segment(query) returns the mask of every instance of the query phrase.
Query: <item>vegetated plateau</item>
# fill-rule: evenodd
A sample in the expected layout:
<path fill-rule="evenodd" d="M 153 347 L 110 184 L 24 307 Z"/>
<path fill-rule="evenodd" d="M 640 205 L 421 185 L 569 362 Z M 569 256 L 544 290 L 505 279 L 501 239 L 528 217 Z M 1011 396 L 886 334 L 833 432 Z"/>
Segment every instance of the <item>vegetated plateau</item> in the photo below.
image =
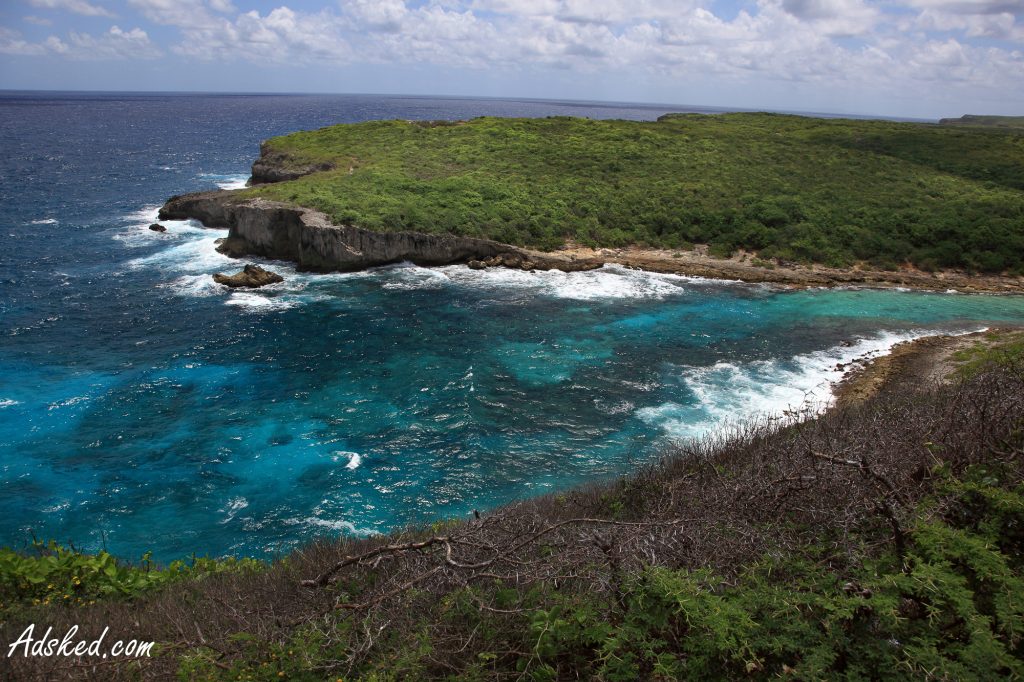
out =
<path fill-rule="evenodd" d="M 272 182 L 241 192 L 241 197 L 260 197 L 321 210 L 337 224 L 379 231 L 406 231 L 484 238 L 548 251 L 570 243 L 607 247 L 638 245 L 681 250 L 708 243 L 713 255 L 726 256 L 739 249 L 756 252 L 764 260 L 815 262 L 842 268 L 861 263 L 877 268 L 963 269 L 975 272 L 1024 274 L 1024 130 L 1006 125 L 943 125 L 844 119 L 819 119 L 777 114 L 668 115 L 652 122 L 568 118 L 526 119 L 479 118 L 464 122 L 379 121 L 340 125 L 270 139 L 254 169 L 254 180 Z"/>

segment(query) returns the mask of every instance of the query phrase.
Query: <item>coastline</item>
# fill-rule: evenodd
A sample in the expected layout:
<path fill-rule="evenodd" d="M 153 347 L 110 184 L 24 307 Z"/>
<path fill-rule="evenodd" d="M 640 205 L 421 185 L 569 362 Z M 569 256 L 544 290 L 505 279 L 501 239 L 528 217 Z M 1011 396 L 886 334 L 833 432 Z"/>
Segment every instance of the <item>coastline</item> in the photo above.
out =
<path fill-rule="evenodd" d="M 909 268 L 892 271 L 879 270 L 856 266 L 849 268 L 834 268 L 816 264 L 761 265 L 755 263 L 757 255 L 741 251 L 730 258 L 718 258 L 708 255 L 706 246 L 701 245 L 689 251 L 671 251 L 631 246 L 617 249 L 594 249 L 571 246 L 547 256 L 564 255 L 569 258 L 583 260 L 598 259 L 604 262 L 652 272 L 742 281 L 749 283 L 768 283 L 794 288 L 861 286 L 876 288 L 901 288 L 943 292 L 952 290 L 965 293 L 1024 293 L 1024 277 L 996 275 L 975 275 L 954 271 L 938 271 L 931 273 Z"/>
<path fill-rule="evenodd" d="M 759 263 L 756 255 L 742 251 L 727 259 L 710 256 L 702 244 L 689 251 L 669 251 L 634 246 L 622 248 L 589 248 L 569 243 L 556 251 L 544 252 L 480 238 L 430 234 L 410 231 L 377 232 L 350 225 L 335 225 L 323 212 L 310 208 L 239 196 L 240 190 L 220 190 L 172 196 L 160 210 L 159 219 L 196 219 L 206 227 L 229 228 L 229 236 L 217 249 L 232 257 L 254 256 L 295 262 L 300 270 L 319 272 L 356 271 L 406 260 L 425 267 L 464 263 L 474 268 L 503 267 L 524 270 L 557 270 L 568 272 L 591 270 L 609 264 L 658 273 L 768 284 L 792 288 L 855 286 L 977 293 L 1024 294 L 1024 277 L 996 275 L 972 275 L 955 271 L 926 272 L 911 268 L 889 271 L 861 267 L 837 268 L 817 265 Z"/>
<path fill-rule="evenodd" d="M 914 384 L 922 389 L 949 382 L 958 365 L 953 354 L 977 345 L 989 345 L 989 340 L 995 335 L 1006 332 L 1018 332 L 1023 328 L 1001 326 L 970 333 L 956 335 L 946 334 L 926 336 L 894 345 L 888 353 L 872 358 L 854 360 L 850 368 L 833 388 L 835 399 L 831 409 L 841 409 L 860 404 L 878 395 L 889 392 L 899 385 Z"/>

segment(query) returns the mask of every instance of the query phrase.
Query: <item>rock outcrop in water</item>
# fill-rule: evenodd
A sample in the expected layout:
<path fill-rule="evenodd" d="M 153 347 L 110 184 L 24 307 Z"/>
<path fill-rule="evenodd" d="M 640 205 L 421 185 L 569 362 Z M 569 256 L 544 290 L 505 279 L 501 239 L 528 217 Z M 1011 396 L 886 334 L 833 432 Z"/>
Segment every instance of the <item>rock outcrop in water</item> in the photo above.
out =
<path fill-rule="evenodd" d="M 166 227 L 158 223 L 154 223 L 149 226 L 149 230 L 157 232 L 162 232 L 160 233 L 166 232 Z"/>
<path fill-rule="evenodd" d="M 594 259 L 572 261 L 528 252 L 509 245 L 489 240 L 447 235 L 431 235 L 414 232 L 376 232 L 349 225 L 334 225 L 326 215 L 318 211 L 278 202 L 240 197 L 239 190 L 194 193 L 172 197 L 160 210 L 159 219 L 196 219 L 208 227 L 228 227 L 230 235 L 217 247 L 220 252 L 233 257 L 258 256 L 295 262 L 302 271 L 353 271 L 375 266 L 405 261 L 428 266 L 478 261 L 487 266 L 498 265 L 523 269 L 577 271 L 599 268 L 604 262 Z"/>
<path fill-rule="evenodd" d="M 275 272 L 269 271 L 257 265 L 248 264 L 241 271 L 230 276 L 219 273 L 212 275 L 214 282 L 233 288 L 256 288 L 284 281 L 283 277 Z"/>

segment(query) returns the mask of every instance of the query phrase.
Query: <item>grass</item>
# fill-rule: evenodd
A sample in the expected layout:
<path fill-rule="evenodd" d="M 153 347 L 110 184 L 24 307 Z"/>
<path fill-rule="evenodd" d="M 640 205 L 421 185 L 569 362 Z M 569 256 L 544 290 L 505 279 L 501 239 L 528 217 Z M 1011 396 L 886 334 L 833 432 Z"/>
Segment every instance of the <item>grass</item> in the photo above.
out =
<path fill-rule="evenodd" d="M 957 372 L 962 376 L 971 376 L 994 364 L 1018 364 L 1024 367 L 1024 331 L 1016 330 L 998 330 L 985 334 L 985 343 L 977 343 L 968 348 L 955 352 L 952 359 L 958 365 Z"/>
<path fill-rule="evenodd" d="M 656 122 L 600 121 L 574 118 L 520 119 L 480 118 L 458 124 L 392 121 L 340 125 L 271 139 L 266 148 L 286 166 L 302 167 L 331 162 L 333 169 L 286 182 L 254 187 L 247 194 L 309 206 L 326 212 L 334 221 L 380 231 L 402 230 L 484 237 L 516 245 L 553 249 L 569 240 L 596 246 L 646 245 L 675 250 L 697 243 L 710 244 L 713 253 L 726 255 L 741 247 L 766 260 L 817 262 L 839 267 L 864 262 L 887 269 L 910 263 L 925 270 L 960 268 L 972 271 L 1024 273 L 1024 133 L 1017 129 L 810 118 L 770 114 L 720 115 L 667 115 Z"/>

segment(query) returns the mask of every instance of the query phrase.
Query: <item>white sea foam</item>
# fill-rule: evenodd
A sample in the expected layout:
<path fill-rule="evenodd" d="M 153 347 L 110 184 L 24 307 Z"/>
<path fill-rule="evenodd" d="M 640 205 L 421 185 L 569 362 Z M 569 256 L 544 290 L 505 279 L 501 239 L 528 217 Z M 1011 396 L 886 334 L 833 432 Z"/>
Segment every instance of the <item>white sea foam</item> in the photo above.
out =
<path fill-rule="evenodd" d="M 225 190 L 243 189 L 247 186 L 248 176 L 243 176 L 241 175 L 236 177 L 223 180 L 215 183 L 220 189 Z"/>
<path fill-rule="evenodd" d="M 187 297 L 198 297 L 219 296 L 224 294 L 225 286 L 215 283 L 210 274 L 201 274 L 197 275 L 186 275 L 175 279 L 160 286 L 171 289 L 176 295 Z"/>
<path fill-rule="evenodd" d="M 356 535 L 368 535 L 374 532 L 371 530 L 359 528 L 352 523 L 348 521 L 337 519 L 324 519 L 317 517 L 308 517 L 300 521 L 305 525 L 322 527 L 337 531 L 342 531 Z"/>
<path fill-rule="evenodd" d="M 387 279 L 382 285 L 383 289 L 400 290 L 439 289 L 451 283 L 451 277 L 445 272 L 438 269 L 425 268 L 407 264 L 399 265 L 374 271 L 382 274 Z"/>
<path fill-rule="evenodd" d="M 360 454 L 356 452 L 346 451 L 338 451 L 334 453 L 336 459 L 343 458 L 347 459 L 347 463 L 345 465 L 345 469 L 354 470 L 359 467 L 362 461 L 362 458 Z"/>
<path fill-rule="evenodd" d="M 146 256 L 131 260 L 127 264 L 129 268 L 154 268 L 186 274 L 213 273 L 228 267 L 236 262 L 216 250 L 216 240 L 227 233 L 222 230 L 209 230 L 204 228 L 201 236 L 193 235 L 189 238 L 178 240 L 171 246 Z"/>
<path fill-rule="evenodd" d="M 698 437 L 714 431 L 760 417 L 794 420 L 811 416 L 828 408 L 835 401 L 834 387 L 844 374 L 842 367 L 858 359 L 872 359 L 889 353 L 896 344 L 930 335 L 935 332 L 908 332 L 904 333 L 883 333 L 876 337 L 859 340 L 848 346 L 839 346 L 794 357 L 787 361 L 779 359 L 742 363 L 721 362 L 709 367 L 682 367 L 682 380 L 695 399 L 689 404 L 667 402 L 657 406 L 641 408 L 634 413 L 646 423 L 659 426 L 670 436 L 680 438 Z"/>
<path fill-rule="evenodd" d="M 252 292 L 233 292 L 225 302 L 227 305 L 231 305 L 252 311 L 275 311 L 288 309 L 299 305 L 303 302 L 293 297 L 281 296 L 273 296 Z"/>
<path fill-rule="evenodd" d="M 52 218 L 47 218 L 43 219 L 39 219 L 30 221 L 30 224 L 35 225 L 48 225 L 57 224 L 60 222 L 56 219 Z"/>
<path fill-rule="evenodd" d="M 208 237 L 212 234 L 225 235 L 226 230 L 211 230 L 203 227 L 200 223 L 190 220 L 159 220 L 158 216 L 160 205 L 147 205 L 120 218 L 126 226 L 113 232 L 112 238 L 122 243 L 125 247 L 136 248 L 150 246 L 156 243 L 178 242 L 200 236 Z M 150 225 L 157 222 L 167 228 L 166 232 L 157 232 L 149 229 Z"/>
<path fill-rule="evenodd" d="M 20 404 L 20 401 L 15 400 L 11 399 L 0 399 L 0 408 L 4 408 Z"/>
<path fill-rule="evenodd" d="M 205 179 L 212 180 L 219 189 L 226 190 L 242 189 L 247 186 L 249 175 L 246 173 L 224 174 L 206 173 L 201 173 L 200 177 Z"/>
<path fill-rule="evenodd" d="M 223 524 L 230 522 L 239 512 L 249 506 L 248 500 L 244 497 L 239 496 L 234 498 L 229 499 L 225 508 L 218 510 L 226 513 L 225 518 L 219 522 Z"/>
<path fill-rule="evenodd" d="M 76 396 L 60 401 L 53 402 L 48 405 L 48 410 L 53 410 L 65 407 L 70 407 L 89 401 L 92 396 L 84 395 Z"/>
<path fill-rule="evenodd" d="M 555 270 L 530 272 L 505 268 L 490 268 L 482 270 L 473 270 L 465 266 L 459 265 L 438 268 L 450 281 L 462 286 L 525 291 L 538 295 L 575 300 L 620 299 L 660 299 L 684 293 L 687 286 L 697 284 L 724 284 L 733 282 L 725 280 L 711 280 L 679 275 L 655 273 L 630 269 L 616 265 L 607 265 L 595 270 L 568 273 Z"/>

